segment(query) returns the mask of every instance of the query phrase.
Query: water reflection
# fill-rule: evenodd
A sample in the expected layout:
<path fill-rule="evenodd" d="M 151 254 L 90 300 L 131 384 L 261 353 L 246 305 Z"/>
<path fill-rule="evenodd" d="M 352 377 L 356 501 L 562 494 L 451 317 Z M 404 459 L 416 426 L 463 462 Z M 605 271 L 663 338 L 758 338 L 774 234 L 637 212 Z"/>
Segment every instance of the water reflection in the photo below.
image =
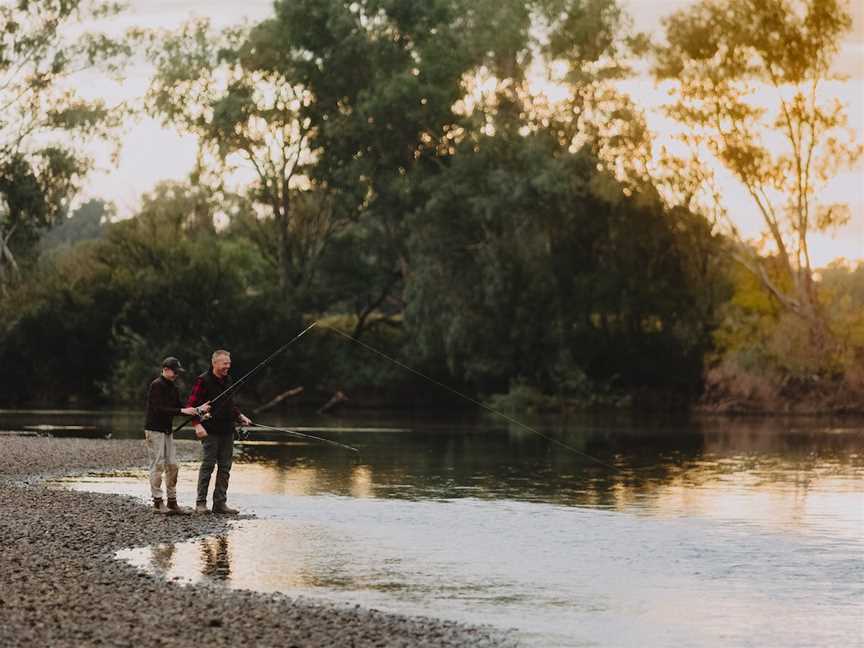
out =
<path fill-rule="evenodd" d="M 202 576 L 210 579 L 219 580 L 225 580 L 231 577 L 231 559 L 230 544 L 227 534 L 214 537 L 200 539 L 201 572 Z"/>
<path fill-rule="evenodd" d="M 161 576 L 167 577 L 174 567 L 174 558 L 177 550 L 175 543 L 162 543 L 151 546 L 150 550 L 150 565 L 153 572 Z"/>
<path fill-rule="evenodd" d="M 815 482 L 837 473 L 856 480 L 864 475 L 862 439 L 856 428 L 840 428 L 839 432 L 779 427 L 775 421 L 692 422 L 689 427 L 587 427 L 557 431 L 563 441 L 617 467 L 613 470 L 554 446 L 519 427 L 421 430 L 410 434 L 367 434 L 350 438 L 349 442 L 362 449 L 361 465 L 355 466 L 328 448 L 312 446 L 254 446 L 243 449 L 243 460 L 269 468 L 259 477 L 282 484 L 266 484 L 267 491 L 312 494 L 324 492 L 357 497 L 384 497 L 398 499 L 447 499 L 455 497 L 506 498 L 559 504 L 623 509 L 660 496 L 663 489 L 696 489 L 710 484 L 794 488 L 804 492 Z"/>

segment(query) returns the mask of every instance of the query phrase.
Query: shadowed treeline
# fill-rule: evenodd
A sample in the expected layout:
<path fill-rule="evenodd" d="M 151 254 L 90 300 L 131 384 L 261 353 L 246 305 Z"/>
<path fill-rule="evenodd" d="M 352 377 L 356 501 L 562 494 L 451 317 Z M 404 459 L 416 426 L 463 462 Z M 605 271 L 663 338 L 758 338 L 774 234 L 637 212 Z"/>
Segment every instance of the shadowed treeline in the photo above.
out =
<path fill-rule="evenodd" d="M 784 15 L 785 0 L 764 0 L 747 30 L 733 30 L 712 0 L 682 10 L 668 20 L 663 44 L 628 32 L 626 17 L 613 0 L 387 1 L 298 0 L 275 3 L 271 18 L 217 32 L 206 20 L 191 21 L 173 33 L 134 30 L 121 39 L 69 40 L 77 3 L 42 2 L 0 13 L 8 52 L 34 50 L 21 64 L 32 73 L 13 88 L 53 108 L 34 113 L 12 96 L 22 132 L 65 134 L 65 144 L 38 149 L 0 129 L 0 364 L 0 404 L 138 401 L 161 356 L 177 355 L 194 371 L 202 371 L 213 348 L 231 349 L 237 369 L 246 370 L 315 319 L 337 327 L 434 378 L 504 408 L 683 407 L 702 399 L 713 407 L 784 409 L 790 401 L 825 409 L 851 408 L 863 386 L 862 271 L 840 264 L 817 274 L 807 254 L 807 236 L 843 221 L 842 208 L 818 204 L 814 192 L 834 171 L 859 159 L 855 141 L 843 139 L 845 111 L 824 111 L 816 88 L 850 22 L 845 3 L 815 2 Z M 93 200 L 70 214 L 67 207 L 89 165 L 82 140 L 118 137 L 115 125 L 138 110 L 198 139 L 198 165 L 186 181 L 161 183 L 144 196 L 135 217 L 117 223 L 112 205 Z M 391 364 L 321 329 L 273 363 L 245 395 L 260 404 L 299 384 L 312 401 L 341 388 L 352 395 L 350 404 L 434 405 L 450 398 Z M 639 107 L 618 88 L 643 58 L 651 61 L 656 79 L 676 81 L 670 114 L 689 129 L 688 145 L 712 154 L 752 191 L 772 246 L 745 241 L 718 203 L 710 164 L 657 150 Z M 153 64 L 153 77 L 140 105 L 111 111 L 103 102 L 76 101 L 60 91 L 77 64 L 118 74 L 133 51 Z M 757 79 L 802 92 L 774 107 L 789 120 L 774 127 L 791 138 L 791 152 L 778 152 L 758 141 L 764 111 L 749 106 L 745 90 Z M 774 56 L 794 45 L 811 63 Z M 719 120 L 711 121 L 704 101 L 717 95 Z M 796 183 L 781 175 L 806 157 Z M 16 78 L 14 60 L 1 60 L 0 72 Z M 775 52 L 760 36 L 779 33 Z"/>

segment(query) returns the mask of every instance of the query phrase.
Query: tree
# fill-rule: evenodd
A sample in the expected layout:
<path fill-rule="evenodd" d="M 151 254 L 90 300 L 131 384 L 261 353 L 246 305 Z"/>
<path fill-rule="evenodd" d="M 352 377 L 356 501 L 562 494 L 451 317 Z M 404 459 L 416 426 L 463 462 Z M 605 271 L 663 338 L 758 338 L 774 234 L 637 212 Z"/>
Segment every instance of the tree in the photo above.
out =
<path fill-rule="evenodd" d="M 415 341 L 415 357 L 434 367 L 445 365 L 452 376 L 483 391 L 506 391 L 509 383 L 518 379 L 545 392 L 590 399 L 593 389 L 612 384 L 621 391 L 654 388 L 692 395 L 698 389 L 703 355 L 709 345 L 715 303 L 708 299 L 719 272 L 698 268 L 699 247 L 711 248 L 710 254 L 717 258 L 719 244 L 703 217 L 680 210 L 667 210 L 653 192 L 628 197 L 610 171 L 598 171 L 598 159 L 589 146 L 573 153 L 550 132 L 527 135 L 498 133 L 465 143 L 446 172 L 430 180 L 429 200 L 412 218 L 411 253 L 416 265 L 408 284 L 406 321 Z"/>
<path fill-rule="evenodd" d="M 427 199 L 425 179 L 446 170 L 460 142 L 479 132 L 554 130 L 569 144 L 574 140 L 600 140 L 587 126 L 591 118 L 602 121 L 599 97 L 608 86 L 598 82 L 603 61 L 610 55 L 620 17 L 613 0 L 470 0 L 433 0 L 421 3 L 395 2 L 391 0 L 296 0 L 275 3 L 275 16 L 255 28 L 257 60 L 263 72 L 277 72 L 301 85 L 311 98 L 300 109 L 309 124 L 308 145 L 312 154 L 307 174 L 328 191 L 356 224 L 340 243 L 362 240 L 373 245 L 357 251 L 367 286 L 348 300 L 357 314 L 359 335 L 372 313 L 398 313 L 405 304 L 402 292 L 414 268 L 406 244 L 411 231 L 405 226 L 412 212 Z M 533 91 L 528 73 L 539 51 L 549 64 L 568 61 L 568 82 L 584 91 L 566 107 L 567 117 L 557 120 L 541 93 Z M 495 90 L 486 96 L 478 89 L 491 81 Z M 605 108 L 614 102 L 604 94 Z"/>
<path fill-rule="evenodd" d="M 40 244 L 40 249 L 43 253 L 51 250 L 68 248 L 81 241 L 97 239 L 101 236 L 103 226 L 108 223 L 116 213 L 116 209 L 114 205 L 99 199 L 92 199 L 83 204 L 68 217 L 58 223 L 41 237 Z"/>
<path fill-rule="evenodd" d="M 317 261 L 331 235 L 340 228 L 341 222 L 331 203 L 319 192 L 315 198 L 300 196 L 310 190 L 309 181 L 302 175 L 308 152 L 309 121 L 300 114 L 311 99 L 303 86 L 280 70 L 262 66 L 260 59 L 279 56 L 287 46 L 284 42 L 274 43 L 266 27 L 229 29 L 216 34 L 205 19 L 185 24 L 177 33 L 152 35 L 149 53 L 157 68 L 147 95 L 148 109 L 166 123 L 198 137 L 200 156 L 194 181 L 218 191 L 224 187 L 230 175 L 241 165 L 252 171 L 254 180 L 249 186 L 249 198 L 263 209 L 263 216 L 275 222 L 277 263 L 283 297 L 303 303 L 308 295 Z M 205 171 L 205 166 L 214 160 L 219 167 L 215 173 Z"/>
<path fill-rule="evenodd" d="M 356 335 L 362 333 L 373 312 L 396 312 L 402 308 L 401 291 L 408 264 L 404 219 L 416 204 L 414 170 L 435 163 L 446 128 L 454 122 L 452 107 L 461 95 L 460 78 L 466 67 L 466 42 L 459 39 L 453 0 L 436 0 L 426 3 L 311 1 L 296 2 L 277 2 L 274 17 L 256 27 L 257 62 L 263 73 L 279 73 L 303 86 L 310 100 L 301 107 L 302 118 L 309 124 L 310 178 L 328 194 L 338 212 L 347 216 L 352 225 L 333 240 L 341 252 L 352 251 L 356 274 L 342 272 L 345 263 L 331 253 L 325 262 L 344 292 L 333 295 L 336 303 L 357 313 Z"/>
<path fill-rule="evenodd" d="M 107 138 L 122 117 L 122 111 L 108 107 L 100 100 L 86 100 L 67 86 L 71 78 L 85 70 L 95 68 L 115 75 L 129 52 L 128 45 L 101 34 L 80 31 L 81 26 L 120 11 L 116 3 L 99 0 L 20 0 L 0 6 L 0 176 L 0 291 L 5 293 L 11 280 L 20 270 L 20 258 L 34 248 L 41 231 L 48 228 L 65 214 L 68 204 L 92 164 L 81 145 L 90 138 Z"/>
<path fill-rule="evenodd" d="M 744 186 L 765 225 L 764 239 L 772 247 L 770 256 L 757 254 L 725 212 L 730 229 L 737 241 L 736 258 L 758 277 L 765 289 L 789 312 L 803 319 L 810 332 L 811 343 L 829 360 L 832 343 L 813 276 L 808 236 L 845 222 L 849 218 L 848 205 L 822 203 L 819 198 L 822 188 L 840 170 L 854 166 L 863 150 L 847 127 L 846 107 L 822 95 L 827 82 L 839 79 L 830 69 L 841 39 L 852 23 L 844 0 L 703 0 L 699 4 L 677 12 L 665 21 L 667 43 L 655 48 L 654 76 L 670 83 L 676 101 L 667 108 L 668 114 L 689 128 L 684 140 L 695 149 L 695 160 L 706 150 Z M 704 165 L 697 173 L 710 180 L 710 170 Z"/>

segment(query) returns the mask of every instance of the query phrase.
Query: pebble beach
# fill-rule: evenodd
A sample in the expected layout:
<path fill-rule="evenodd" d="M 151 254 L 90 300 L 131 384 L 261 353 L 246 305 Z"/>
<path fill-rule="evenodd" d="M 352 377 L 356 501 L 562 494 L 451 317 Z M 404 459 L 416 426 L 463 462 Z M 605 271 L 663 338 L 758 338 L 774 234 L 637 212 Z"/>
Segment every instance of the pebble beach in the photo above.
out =
<path fill-rule="evenodd" d="M 226 531 L 231 518 L 209 514 L 180 516 L 159 515 L 138 498 L 66 490 L 46 483 L 47 478 L 144 466 L 146 455 L 141 441 L 67 439 L 3 436 L 0 458 L 0 644 L 4 646 L 280 646 L 289 647 L 348 646 L 359 647 L 516 646 L 513 637 L 489 627 L 473 627 L 434 618 L 401 616 L 358 607 L 315 603 L 282 595 L 233 590 L 210 584 L 179 584 L 140 571 L 113 556 L 119 549 L 185 540 Z M 199 451 L 198 443 L 180 441 L 178 445 L 179 460 L 197 459 Z"/>

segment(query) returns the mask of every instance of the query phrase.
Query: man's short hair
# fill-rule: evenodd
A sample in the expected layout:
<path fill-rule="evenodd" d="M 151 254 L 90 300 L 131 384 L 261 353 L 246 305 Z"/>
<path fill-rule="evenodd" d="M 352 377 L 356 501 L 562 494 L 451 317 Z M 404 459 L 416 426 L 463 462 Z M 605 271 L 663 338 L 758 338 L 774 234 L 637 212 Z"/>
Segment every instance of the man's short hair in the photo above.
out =
<path fill-rule="evenodd" d="M 221 356 L 228 356 L 230 359 L 230 352 L 223 349 L 218 350 L 214 351 L 211 357 L 211 363 L 216 361 L 217 358 Z"/>

